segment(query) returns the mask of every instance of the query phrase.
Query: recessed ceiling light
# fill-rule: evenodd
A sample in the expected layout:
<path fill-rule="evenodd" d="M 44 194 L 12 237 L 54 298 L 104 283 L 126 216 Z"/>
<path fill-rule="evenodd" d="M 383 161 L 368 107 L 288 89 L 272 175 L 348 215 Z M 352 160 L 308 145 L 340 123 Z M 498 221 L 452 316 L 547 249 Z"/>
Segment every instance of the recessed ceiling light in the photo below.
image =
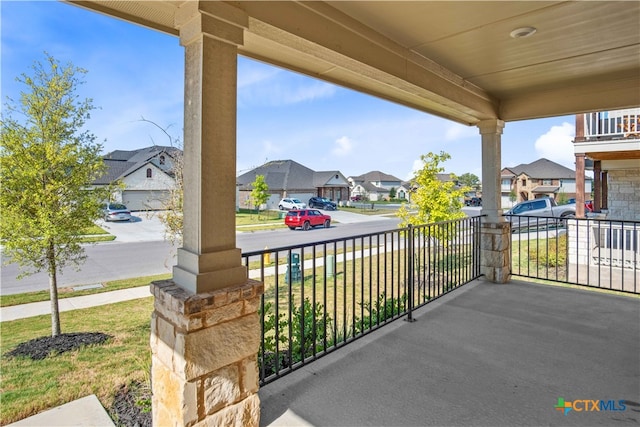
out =
<path fill-rule="evenodd" d="M 536 33 L 537 29 L 533 27 L 522 27 L 514 30 L 510 33 L 510 37 L 515 38 L 521 38 L 528 37 Z"/>

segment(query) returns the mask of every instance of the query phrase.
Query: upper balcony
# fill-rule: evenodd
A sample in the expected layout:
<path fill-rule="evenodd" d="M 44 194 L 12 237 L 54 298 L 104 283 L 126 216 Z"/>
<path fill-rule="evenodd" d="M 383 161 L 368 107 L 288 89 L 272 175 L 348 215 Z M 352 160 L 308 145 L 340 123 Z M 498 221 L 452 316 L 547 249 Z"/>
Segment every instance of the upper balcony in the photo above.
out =
<path fill-rule="evenodd" d="M 640 139 L 640 108 L 629 109 L 612 111 L 596 112 L 581 115 L 584 122 L 583 135 L 579 135 L 579 131 L 577 128 L 576 137 L 576 142 L 599 140 L 639 139 Z"/>
<path fill-rule="evenodd" d="M 577 115 L 576 120 L 576 134 L 574 148 L 576 154 L 586 154 L 591 160 L 624 160 L 640 158 L 640 108 L 595 112 Z"/>

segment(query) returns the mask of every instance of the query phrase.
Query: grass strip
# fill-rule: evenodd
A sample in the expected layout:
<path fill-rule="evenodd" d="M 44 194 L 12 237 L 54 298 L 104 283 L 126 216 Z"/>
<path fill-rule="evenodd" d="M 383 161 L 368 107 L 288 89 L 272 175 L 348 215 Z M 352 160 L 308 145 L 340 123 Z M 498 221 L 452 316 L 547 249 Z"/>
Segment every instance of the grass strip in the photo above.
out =
<path fill-rule="evenodd" d="M 102 288 L 97 288 L 74 291 L 72 287 L 59 288 L 58 293 L 59 299 L 95 294 L 106 292 L 143 286 L 148 285 L 153 281 L 168 279 L 172 277 L 171 272 L 166 274 L 125 279 L 105 282 Z M 0 307 L 5 307 L 49 300 L 50 295 L 48 290 L 11 295 L 0 295 Z"/>

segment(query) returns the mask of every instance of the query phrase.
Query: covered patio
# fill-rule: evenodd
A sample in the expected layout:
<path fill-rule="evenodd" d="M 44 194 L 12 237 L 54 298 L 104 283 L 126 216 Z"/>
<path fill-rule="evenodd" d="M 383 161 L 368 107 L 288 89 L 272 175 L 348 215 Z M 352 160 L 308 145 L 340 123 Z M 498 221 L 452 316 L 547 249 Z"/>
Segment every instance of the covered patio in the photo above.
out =
<path fill-rule="evenodd" d="M 185 50 L 184 197 L 184 240 L 170 281 L 151 284 L 155 300 L 151 337 L 154 424 L 159 425 L 259 425 L 260 413 L 257 353 L 260 343 L 260 306 L 264 283 L 249 279 L 235 237 L 237 55 L 244 55 L 477 128 L 482 151 L 483 216 L 476 269 L 486 282 L 508 283 L 511 275 L 510 227 L 503 217 L 500 202 L 501 138 L 506 122 L 639 106 L 640 102 L 640 2 L 463 2 L 293 1 L 271 2 L 75 0 L 71 3 L 176 36 Z M 460 415 L 459 419 L 433 419 L 434 424 L 472 420 L 468 407 L 482 414 L 482 402 L 471 397 L 496 384 L 494 417 L 549 407 L 557 397 L 609 399 L 608 393 L 633 393 L 631 386 L 593 390 L 581 386 L 582 369 L 564 366 L 578 386 L 563 389 L 557 372 L 534 358 L 538 342 L 567 365 L 592 351 L 583 336 L 616 336 L 617 306 L 591 300 L 596 307 L 607 307 L 597 328 L 586 328 L 595 317 L 588 298 L 572 310 L 572 297 L 542 298 L 538 307 L 536 295 L 518 294 L 519 285 L 500 286 L 485 282 L 423 316 L 416 324 L 391 326 L 418 336 L 387 334 L 383 327 L 380 340 L 392 353 L 375 361 L 389 360 L 382 371 L 387 381 L 380 386 L 361 380 L 376 406 L 366 412 L 371 416 L 379 410 L 390 424 L 425 424 L 417 418 L 391 419 L 402 410 L 382 404 L 397 385 L 408 396 L 426 396 L 422 405 L 405 405 L 423 411 L 439 403 L 447 405 L 430 413 Z M 588 369 L 612 378 L 619 362 L 637 385 L 637 349 L 628 347 L 636 333 L 630 326 L 636 301 L 626 302 L 625 335 L 605 345 L 599 341 L 594 352 L 614 349 L 625 360 L 600 359 L 602 370 Z M 327 404 L 322 410 L 333 418 L 325 424 L 383 423 L 382 416 L 355 419 Z M 388 358 L 405 347 L 415 365 L 398 371 Z M 287 408 L 262 395 L 262 423 L 276 418 L 271 407 Z M 448 381 L 458 382 L 477 375 L 474 385 L 446 394 Z M 418 329 L 436 321 L 441 315 L 453 324 L 443 328 Z M 516 418 L 487 418 L 472 423 L 511 424 Z M 319 414 L 295 408 L 302 416 L 322 425 Z M 528 341 L 521 343 L 507 339 L 520 329 Z M 324 393 L 324 384 L 306 385 L 315 393 Z M 525 369 L 518 356 L 526 357 L 534 367 Z M 545 389 L 542 377 L 559 384 Z M 428 342 L 441 339 L 441 349 L 430 347 Z M 424 375 L 406 375 L 429 367 Z M 426 388 L 423 377 L 437 381 Z M 363 360 L 379 352 L 364 351 Z M 342 395 L 348 401 L 355 398 L 354 393 Z M 393 349 L 396 339 L 405 343 Z M 343 348 L 331 357 L 341 357 Z M 550 318 L 540 317 L 548 309 Z"/>
<path fill-rule="evenodd" d="M 396 321 L 373 333 L 260 389 L 262 426 L 368 426 L 418 425 L 461 426 L 527 426 L 538 425 L 595 426 L 637 422 L 640 411 L 640 308 L 637 298 L 592 291 L 515 281 L 504 285 L 475 280 L 414 312 L 415 322 Z M 594 411 L 589 404 L 578 403 L 567 414 L 555 408 L 560 398 L 566 401 L 588 400 L 613 401 L 615 410 Z"/>

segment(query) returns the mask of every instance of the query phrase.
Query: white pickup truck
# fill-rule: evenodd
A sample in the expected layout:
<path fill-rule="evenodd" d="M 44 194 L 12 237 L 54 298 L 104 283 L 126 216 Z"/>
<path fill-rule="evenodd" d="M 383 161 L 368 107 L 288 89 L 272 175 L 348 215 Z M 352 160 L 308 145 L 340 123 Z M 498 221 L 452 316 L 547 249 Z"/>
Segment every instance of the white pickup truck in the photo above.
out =
<path fill-rule="evenodd" d="M 576 213 L 576 203 L 558 205 L 554 199 L 548 198 L 540 198 L 538 199 L 530 200 L 519 203 L 514 206 L 504 214 L 512 224 L 512 229 L 529 228 L 536 228 L 540 226 L 546 226 L 550 224 L 562 224 L 561 219 L 574 218 Z"/>

